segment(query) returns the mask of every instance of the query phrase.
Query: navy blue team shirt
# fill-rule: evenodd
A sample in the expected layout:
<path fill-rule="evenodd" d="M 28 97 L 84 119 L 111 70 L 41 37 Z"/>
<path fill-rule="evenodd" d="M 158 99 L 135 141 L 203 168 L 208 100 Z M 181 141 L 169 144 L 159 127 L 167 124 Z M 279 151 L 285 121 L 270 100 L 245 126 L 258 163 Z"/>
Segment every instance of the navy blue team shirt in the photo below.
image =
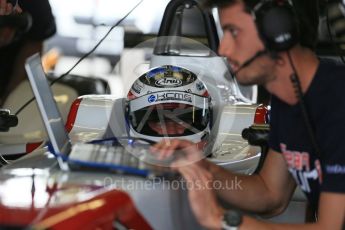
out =
<path fill-rule="evenodd" d="M 328 59 L 320 59 L 320 64 L 308 90 L 303 96 L 310 118 L 314 131 L 318 147 L 321 152 L 321 160 L 317 155 L 311 144 L 309 135 L 301 112 L 300 105 L 297 104 L 292 106 L 285 103 L 273 96 L 271 103 L 270 124 L 271 130 L 269 144 L 271 149 L 283 154 L 289 170 L 296 182 L 301 188 L 306 195 L 312 208 L 317 212 L 320 193 L 322 192 L 345 193 L 345 66 L 338 62 Z"/>

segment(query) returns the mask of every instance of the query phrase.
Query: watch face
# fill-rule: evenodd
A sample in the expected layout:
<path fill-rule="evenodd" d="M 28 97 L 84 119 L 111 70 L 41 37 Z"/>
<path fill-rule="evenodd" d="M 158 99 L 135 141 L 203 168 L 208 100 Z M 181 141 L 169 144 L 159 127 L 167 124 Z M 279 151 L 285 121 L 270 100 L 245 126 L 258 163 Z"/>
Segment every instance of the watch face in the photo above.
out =
<path fill-rule="evenodd" d="M 226 212 L 224 216 L 224 220 L 228 225 L 232 227 L 236 227 L 240 225 L 242 221 L 242 214 L 238 211 L 232 210 L 230 210 Z"/>

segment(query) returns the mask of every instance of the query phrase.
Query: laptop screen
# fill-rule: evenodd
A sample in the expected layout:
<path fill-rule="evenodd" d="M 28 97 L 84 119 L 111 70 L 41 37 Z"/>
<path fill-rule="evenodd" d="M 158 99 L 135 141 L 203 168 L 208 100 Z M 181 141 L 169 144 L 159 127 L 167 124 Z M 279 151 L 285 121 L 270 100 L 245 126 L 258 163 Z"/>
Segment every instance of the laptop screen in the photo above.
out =
<path fill-rule="evenodd" d="M 34 94 L 37 102 L 38 107 L 42 117 L 47 132 L 54 151 L 57 153 L 68 155 L 71 149 L 70 139 L 67 132 L 66 132 L 62 118 L 55 101 L 50 87 L 45 74 L 41 63 L 41 59 L 38 53 L 37 53 L 30 57 L 26 61 L 25 68 Z"/>

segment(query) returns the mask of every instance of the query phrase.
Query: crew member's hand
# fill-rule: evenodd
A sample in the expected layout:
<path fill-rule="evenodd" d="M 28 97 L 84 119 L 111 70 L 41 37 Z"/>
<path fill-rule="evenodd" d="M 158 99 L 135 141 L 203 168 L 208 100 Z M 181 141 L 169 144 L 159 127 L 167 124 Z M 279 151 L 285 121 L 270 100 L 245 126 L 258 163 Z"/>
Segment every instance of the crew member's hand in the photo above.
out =
<path fill-rule="evenodd" d="M 2 27 L 4 28 L 0 28 L 0 47 L 7 45 L 12 41 L 16 32 L 17 31 L 13 28 L 9 27 Z M 7 3 L 7 0 L 0 0 L 0 16 L 5 15 L 14 14 L 18 14 L 22 12 L 22 10 L 18 5 L 14 7 L 14 6 L 11 5 L 13 4 Z"/>
<path fill-rule="evenodd" d="M 224 209 L 220 207 L 217 201 L 214 189 L 216 188 L 215 182 L 212 175 L 203 165 L 199 164 L 192 164 L 182 167 L 178 167 L 178 171 L 182 174 L 186 182 L 186 186 L 188 189 L 189 202 L 191 206 L 193 212 L 195 216 L 200 224 L 208 229 L 221 229 L 221 224 L 224 213 Z"/>
<path fill-rule="evenodd" d="M 163 139 L 163 140 L 152 146 L 150 150 L 156 155 L 158 159 L 163 160 L 167 158 L 174 157 L 175 161 L 173 162 L 172 166 L 175 167 L 186 165 L 196 162 L 197 162 L 204 158 L 204 157 L 203 153 L 199 150 L 198 146 L 199 145 L 194 143 L 187 140 L 175 139 Z"/>

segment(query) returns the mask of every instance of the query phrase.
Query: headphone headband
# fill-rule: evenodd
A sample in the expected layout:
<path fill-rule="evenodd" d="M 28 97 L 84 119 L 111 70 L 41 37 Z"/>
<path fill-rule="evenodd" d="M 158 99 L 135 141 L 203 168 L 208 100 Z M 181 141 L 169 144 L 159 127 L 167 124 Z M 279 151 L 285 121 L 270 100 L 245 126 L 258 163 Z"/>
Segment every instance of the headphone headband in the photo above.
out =
<path fill-rule="evenodd" d="M 252 7 L 251 12 L 254 20 L 255 20 L 259 35 L 262 40 L 264 44 L 266 49 L 271 52 L 280 52 L 289 50 L 299 42 L 299 31 L 297 19 L 291 0 L 261 0 L 256 4 Z"/>

